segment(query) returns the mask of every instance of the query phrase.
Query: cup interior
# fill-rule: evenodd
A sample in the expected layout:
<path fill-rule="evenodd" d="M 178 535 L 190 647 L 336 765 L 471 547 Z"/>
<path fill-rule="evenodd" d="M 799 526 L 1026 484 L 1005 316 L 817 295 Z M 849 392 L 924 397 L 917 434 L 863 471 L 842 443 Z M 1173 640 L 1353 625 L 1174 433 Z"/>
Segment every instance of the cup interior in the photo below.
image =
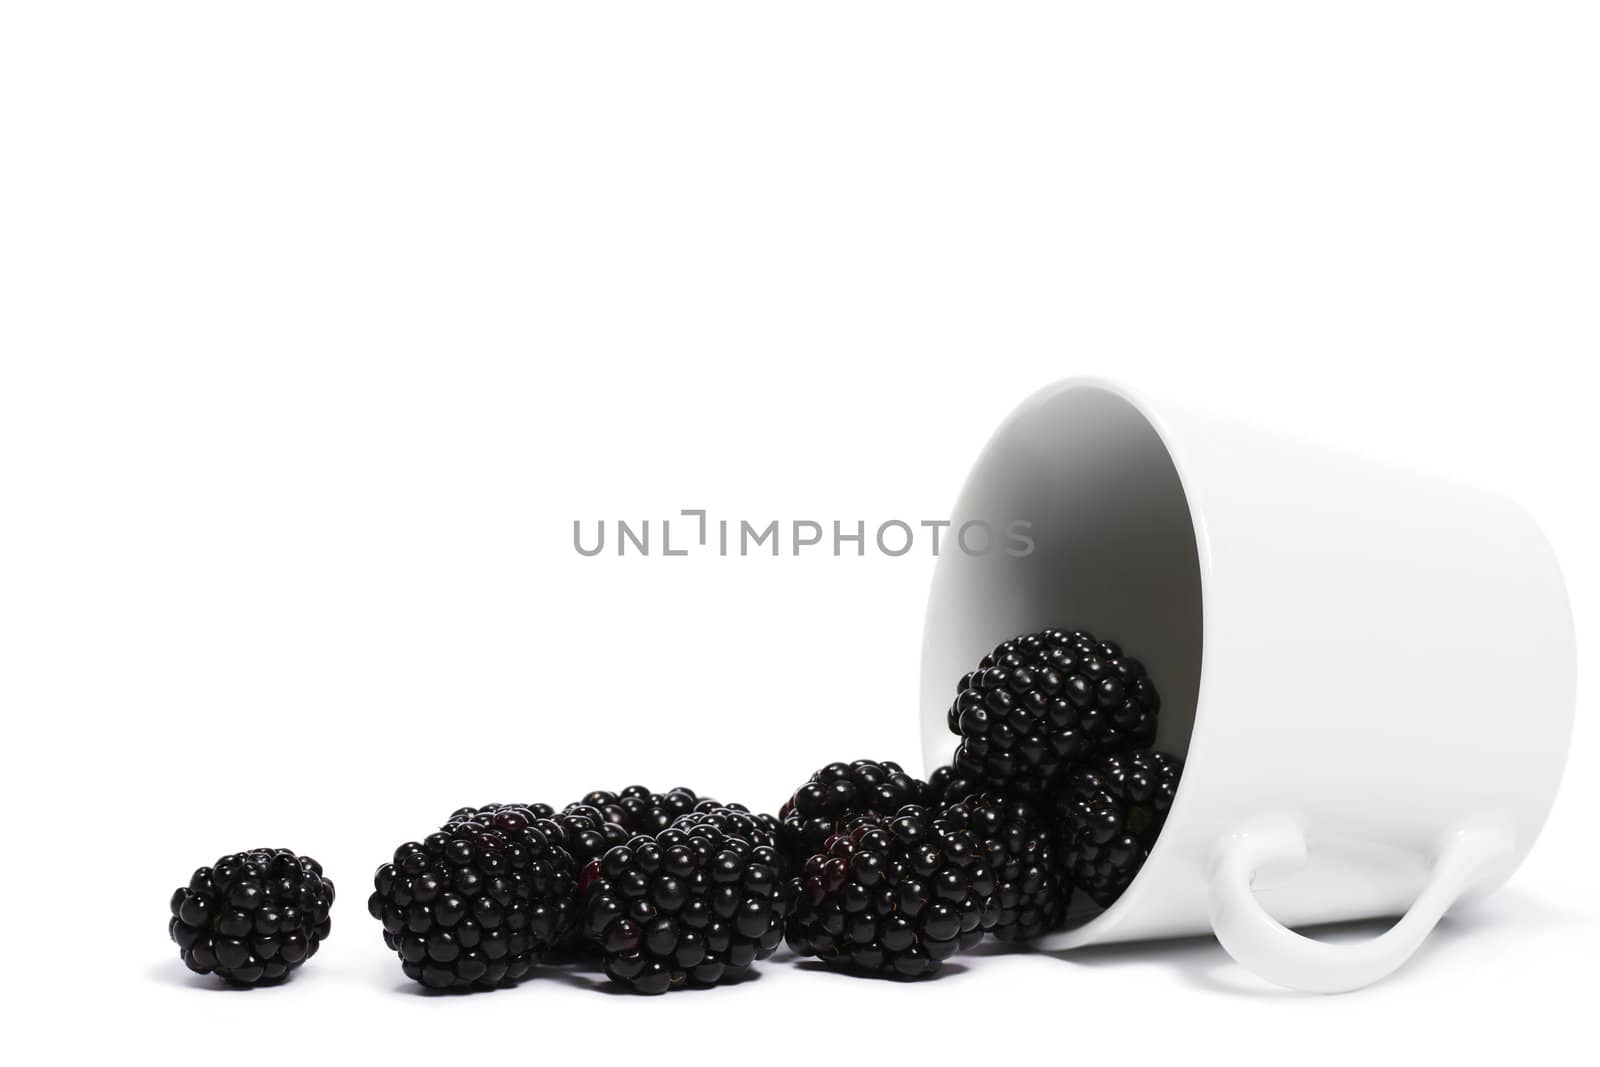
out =
<path fill-rule="evenodd" d="M 1088 630 L 1143 662 L 1161 697 L 1157 749 L 1186 759 L 1195 718 L 1202 654 L 1202 582 L 1196 531 L 1178 469 L 1156 426 L 1129 396 L 1104 384 L 1070 382 L 1047 388 L 1023 404 L 996 432 L 967 480 L 952 518 L 952 530 L 978 520 L 1003 533 L 1012 522 L 1026 522 L 1033 549 L 1022 555 L 1003 536 L 986 555 L 941 552 L 931 594 L 925 634 L 921 694 L 924 755 L 929 769 L 950 760 L 958 739 L 947 730 L 946 715 L 960 678 L 1000 641 L 1049 627 Z M 1084 922 L 1101 910 L 1078 895 L 1069 922 Z"/>

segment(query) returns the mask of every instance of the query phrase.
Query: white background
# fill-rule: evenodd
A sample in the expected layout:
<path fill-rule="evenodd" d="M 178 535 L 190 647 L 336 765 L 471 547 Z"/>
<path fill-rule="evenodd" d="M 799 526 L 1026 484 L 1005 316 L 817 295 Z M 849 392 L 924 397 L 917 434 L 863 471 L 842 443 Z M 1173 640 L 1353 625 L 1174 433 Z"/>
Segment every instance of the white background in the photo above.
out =
<path fill-rule="evenodd" d="M 570 546 L 572 519 L 661 517 L 696 506 L 730 518 L 940 518 L 990 429 L 1032 388 L 1086 371 L 1473 480 L 1516 496 L 1549 532 L 1570 582 L 1587 677 L 1597 599 L 1593 391 L 1600 237 L 1596 14 L 1581 3 L 738 4 L 13 4 L 0 17 L 0 713 L 6 717 L 5 999 L 12 1047 L 279 1062 L 284 1055 L 540 1059 L 552 1034 L 584 1057 L 1129 1062 L 1196 1054 L 1337 1060 L 1395 1050 L 1487 1056 L 1588 1037 L 1600 904 L 1594 825 L 1600 757 L 1586 687 L 1565 786 L 1542 841 L 1501 894 L 1447 921 L 1408 968 L 1380 987 L 1332 999 L 1282 993 L 1244 974 L 1210 940 L 1044 955 L 982 955 L 925 986 L 862 981 L 773 961 L 756 982 L 653 999 L 608 995 L 561 973 L 487 996 L 426 998 L 402 977 L 363 906 L 375 865 L 457 805 L 509 799 L 563 802 L 591 788 L 680 783 L 767 808 L 823 761 L 864 756 L 916 761 L 916 658 L 930 558 L 581 559 Z M 284 988 L 230 993 L 186 974 L 164 934 L 167 894 L 199 863 L 262 843 L 316 854 L 343 890 L 325 951 Z M 1525 709 L 1506 703 L 1506 744 Z"/>

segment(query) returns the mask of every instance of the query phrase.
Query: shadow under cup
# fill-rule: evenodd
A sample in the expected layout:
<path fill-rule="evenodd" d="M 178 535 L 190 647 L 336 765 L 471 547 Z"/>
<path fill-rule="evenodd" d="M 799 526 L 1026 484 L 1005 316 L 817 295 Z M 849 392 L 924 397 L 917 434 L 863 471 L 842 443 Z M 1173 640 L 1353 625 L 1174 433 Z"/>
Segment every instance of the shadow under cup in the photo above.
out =
<path fill-rule="evenodd" d="M 1186 759 L 1195 719 L 1203 649 L 1202 582 L 1195 529 L 1179 473 L 1157 430 L 1132 403 L 1110 390 L 1080 386 L 1034 397 L 1011 415 L 982 454 L 956 506 L 951 530 L 979 521 L 996 531 L 1022 529 L 1033 545 L 997 538 L 991 550 L 978 556 L 958 551 L 943 553 L 929 608 L 921 679 L 924 755 L 928 768 L 950 761 L 957 741 L 944 724 L 959 679 L 1001 640 L 1046 628 L 1087 629 L 1143 662 L 1162 699 L 1156 749 Z M 1074 895 L 1067 922 L 1078 925 L 1101 912 L 1082 893 Z"/>

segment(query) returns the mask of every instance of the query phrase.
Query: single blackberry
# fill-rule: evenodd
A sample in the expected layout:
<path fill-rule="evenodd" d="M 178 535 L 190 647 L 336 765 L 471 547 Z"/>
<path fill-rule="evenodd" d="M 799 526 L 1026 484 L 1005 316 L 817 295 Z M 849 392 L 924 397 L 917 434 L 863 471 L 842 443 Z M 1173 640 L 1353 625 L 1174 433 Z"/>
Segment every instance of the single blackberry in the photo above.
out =
<path fill-rule="evenodd" d="M 996 876 L 996 887 L 985 903 L 984 927 L 997 939 L 1008 942 L 1030 940 L 1054 929 L 1063 917 L 1072 886 L 1065 882 L 1053 853 L 1049 829 L 1041 813 L 1028 802 L 991 794 L 970 794 L 939 809 L 933 820 L 936 832 L 968 831 L 976 838 Z"/>
<path fill-rule="evenodd" d="M 575 895 L 575 871 L 560 828 L 542 813 L 550 810 L 545 806 L 491 805 L 458 810 L 444 828 L 421 841 L 400 845 L 391 862 L 378 868 L 368 911 L 383 923 L 385 943 L 399 954 L 405 975 L 433 989 L 493 988 L 523 978 L 540 955 L 557 941 L 571 922 Z"/>
<path fill-rule="evenodd" d="M 744 813 L 728 810 L 684 814 L 677 824 L 654 835 L 639 835 L 590 862 L 579 877 L 586 936 L 601 949 L 607 976 L 639 993 L 658 994 L 691 982 L 708 986 L 742 973 L 757 960 L 768 958 L 781 941 L 792 894 L 780 874 L 782 862 L 776 848 L 723 828 L 745 825 Z"/>
<path fill-rule="evenodd" d="M 964 799 L 970 795 L 983 792 L 982 785 L 961 775 L 953 766 L 946 764 L 935 769 L 929 776 L 926 802 L 933 806 L 940 806 Z"/>
<path fill-rule="evenodd" d="M 852 817 L 865 814 L 892 815 L 905 806 L 922 804 L 927 800 L 928 785 L 904 771 L 899 764 L 888 761 L 856 760 L 849 763 L 835 762 L 820 769 L 796 790 L 780 810 L 783 850 L 791 866 L 797 869 L 811 856 L 822 851 L 827 840 L 838 833 Z"/>
<path fill-rule="evenodd" d="M 1015 637 L 996 646 L 973 671 L 962 678 L 947 716 L 948 729 L 962 738 L 952 762 L 957 773 L 1007 795 L 1037 796 L 1051 791 L 1071 766 L 1101 752 L 1146 749 L 1155 741 L 1159 696 L 1139 661 L 1122 653 L 1117 645 L 1082 631 L 1051 630 Z"/>
<path fill-rule="evenodd" d="M 283 849 L 261 848 L 220 857 L 213 865 L 196 869 L 188 884 L 172 893 L 169 932 L 188 968 L 200 974 L 215 973 L 230 984 L 251 985 L 279 981 L 313 955 L 330 931 L 329 912 L 335 898 L 334 882 L 324 877 L 317 860 Z"/>
<path fill-rule="evenodd" d="M 694 791 L 684 787 L 675 787 L 663 793 L 653 793 L 643 785 L 632 785 L 617 793 L 597 790 L 586 795 L 579 803 L 600 811 L 607 821 L 623 826 L 632 834 L 652 834 L 668 828 L 674 819 L 693 810 L 700 803 L 715 805 L 715 801 L 700 797 Z"/>
<path fill-rule="evenodd" d="M 861 815 L 825 843 L 825 850 L 809 858 L 795 882 L 797 900 L 785 928 L 788 945 L 797 953 L 870 973 L 913 978 L 932 976 L 944 959 L 979 942 L 984 932 L 985 904 L 998 884 L 986 850 L 971 831 L 936 820 L 925 807 L 907 806 L 894 816 Z"/>
<path fill-rule="evenodd" d="M 1065 875 L 1098 904 L 1107 908 L 1118 899 L 1140 870 L 1165 822 L 1181 777 L 1182 761 L 1166 753 L 1109 753 L 1070 774 L 1065 789 L 1055 800 L 1056 844 Z"/>

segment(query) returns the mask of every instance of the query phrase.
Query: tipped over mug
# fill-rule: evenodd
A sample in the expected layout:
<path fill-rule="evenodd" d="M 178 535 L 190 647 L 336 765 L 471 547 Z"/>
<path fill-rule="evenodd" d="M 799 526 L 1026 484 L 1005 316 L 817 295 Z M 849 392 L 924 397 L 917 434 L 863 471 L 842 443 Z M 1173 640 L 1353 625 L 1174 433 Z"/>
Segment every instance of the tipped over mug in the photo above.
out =
<path fill-rule="evenodd" d="M 1551 548 L 1527 513 L 1500 495 L 1146 398 L 1109 381 L 1072 379 L 1046 387 L 1023 402 L 990 439 L 959 497 L 952 523 L 1028 520 L 1035 547 L 1026 556 L 941 554 L 932 585 L 924 637 L 920 704 L 928 767 L 948 762 L 957 742 L 945 723 L 957 683 L 997 642 L 1050 627 L 1091 630 L 1141 659 L 1162 695 L 1157 748 L 1181 756 L 1185 767 L 1169 816 L 1139 874 L 1103 912 L 1076 896 L 1067 927 L 1038 942 L 1051 949 L 1213 932 L 1233 959 L 1271 983 L 1331 993 L 1367 986 L 1403 964 L 1452 904 L 1502 885 L 1530 850 L 1554 800 L 1569 745 L 1575 704 L 1575 643 L 1567 592 Z M 1332 944 L 1294 932 L 1297 926 L 1392 916 L 1399 921 L 1368 941 Z"/>

